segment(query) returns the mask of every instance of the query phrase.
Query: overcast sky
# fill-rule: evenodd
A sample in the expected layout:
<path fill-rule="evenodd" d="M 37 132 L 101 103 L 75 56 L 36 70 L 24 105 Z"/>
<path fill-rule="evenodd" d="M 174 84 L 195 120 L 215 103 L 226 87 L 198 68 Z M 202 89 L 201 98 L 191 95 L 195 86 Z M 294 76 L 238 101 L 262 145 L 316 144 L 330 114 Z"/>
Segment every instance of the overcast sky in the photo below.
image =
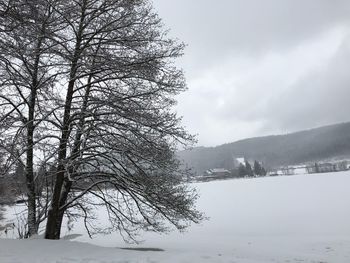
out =
<path fill-rule="evenodd" d="M 184 41 L 188 46 L 179 64 L 185 71 L 189 90 L 178 97 L 178 113 L 184 117 L 183 123 L 191 133 L 198 134 L 199 146 L 213 146 L 255 136 L 286 133 L 350 120 L 350 0 L 183 0 L 154 0 L 154 6 L 167 27 L 171 29 L 170 34 Z"/>

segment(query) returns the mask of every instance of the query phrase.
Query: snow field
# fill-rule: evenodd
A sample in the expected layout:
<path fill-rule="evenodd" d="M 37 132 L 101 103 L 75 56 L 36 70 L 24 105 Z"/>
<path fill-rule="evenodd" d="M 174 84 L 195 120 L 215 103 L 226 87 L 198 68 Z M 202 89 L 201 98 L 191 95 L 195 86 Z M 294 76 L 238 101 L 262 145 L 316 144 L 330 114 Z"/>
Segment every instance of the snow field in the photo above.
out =
<path fill-rule="evenodd" d="M 173 232 L 167 235 L 160 235 L 153 233 L 143 233 L 140 238 L 146 241 L 139 245 L 126 245 L 118 234 L 100 235 L 91 240 L 86 235 L 81 224 L 77 223 L 72 232 L 66 234 L 83 234 L 72 241 L 19 240 L 0 240 L 0 262 L 128 262 L 235 262 L 239 263 L 274 262 L 350 263 L 350 172 L 319 174 L 218 181 L 195 184 L 201 194 L 198 206 L 210 219 L 199 225 L 192 226 L 186 233 Z M 143 248 L 159 248 L 165 251 L 143 251 L 121 250 L 122 247 Z M 103 212 L 99 213 L 101 223 L 105 220 Z"/>

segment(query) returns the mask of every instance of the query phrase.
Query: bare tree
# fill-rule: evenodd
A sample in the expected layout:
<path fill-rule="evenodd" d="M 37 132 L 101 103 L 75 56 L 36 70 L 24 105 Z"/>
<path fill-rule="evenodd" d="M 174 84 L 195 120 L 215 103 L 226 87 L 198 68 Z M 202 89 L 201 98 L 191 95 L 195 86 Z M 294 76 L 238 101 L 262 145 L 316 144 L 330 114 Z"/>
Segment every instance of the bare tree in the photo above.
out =
<path fill-rule="evenodd" d="M 179 120 L 171 110 L 175 102 L 171 97 L 186 88 L 182 73 L 171 64 L 171 60 L 182 54 L 183 45 L 167 38 L 161 27 L 161 21 L 153 12 L 147 1 L 90 1 L 86 0 L 69 7 L 70 14 L 67 18 L 73 39 L 63 49 L 63 56 L 69 60 L 70 66 L 59 150 L 55 187 L 46 229 L 46 238 L 59 238 L 63 215 L 68 208 L 79 207 L 86 216 L 86 202 L 79 202 L 80 198 L 88 194 L 100 199 L 107 209 L 116 229 L 126 231 L 131 238 L 134 229 L 144 228 L 162 231 L 160 218 L 170 220 L 177 228 L 182 228 L 181 220 L 198 222 L 201 218 L 201 214 L 194 210 L 195 193 L 181 185 L 179 165 L 174 157 L 175 143 L 188 143 L 194 139 L 179 126 Z M 118 197 L 106 194 L 105 190 L 111 187 L 118 191 Z"/>
<path fill-rule="evenodd" d="M 8 88 L 4 94 L 2 126 L 21 135 L 16 140 L 11 137 L 11 154 L 16 153 L 17 160 L 26 155 L 25 165 L 29 192 L 35 193 L 32 175 L 42 167 L 50 166 L 48 174 L 52 175 L 53 190 L 46 191 L 48 209 L 45 237 L 51 239 L 59 239 L 63 216 L 83 216 L 88 231 L 94 230 L 91 223 L 93 209 L 97 206 L 105 206 L 112 224 L 110 230 L 118 230 L 132 240 L 139 229 L 166 231 L 168 222 L 181 230 L 191 222 L 199 222 L 203 215 L 195 209 L 196 192 L 183 183 L 182 177 L 188 172 L 180 169 L 179 161 L 174 157 L 178 144 L 185 146 L 193 143 L 195 139 L 183 129 L 173 107 L 175 103 L 174 96 L 186 89 L 183 73 L 173 65 L 174 59 L 182 55 L 184 45 L 168 37 L 158 17 L 147 0 L 77 0 L 73 1 L 57 0 L 42 0 L 40 8 L 35 0 L 33 7 L 39 18 L 35 23 L 42 31 L 42 35 L 28 30 L 28 40 L 25 34 L 19 34 L 34 46 L 30 49 L 34 55 L 24 60 L 38 62 L 36 79 L 45 80 L 45 85 L 34 81 L 30 73 L 31 82 L 22 85 L 27 92 L 19 96 L 18 79 L 22 80 L 20 76 L 4 78 Z M 3 27 L 4 39 L 27 30 L 16 14 L 14 21 L 21 24 L 8 30 Z M 13 66 L 17 59 L 7 59 L 8 54 L 2 49 L 6 61 L 2 67 L 5 75 L 11 73 L 7 65 Z M 25 63 L 21 62 L 16 68 L 20 73 L 27 71 Z M 23 1 L 21 12 L 30 6 L 31 1 Z M 2 6 L 5 14 L 13 14 L 9 11 L 8 2 Z M 40 222 L 30 212 L 28 220 Z M 16 46 L 15 52 L 20 53 L 22 49 Z M 5 41 L 3 47 L 11 44 Z M 28 194 L 28 199 L 32 199 L 32 194 Z M 31 207 L 39 207 L 35 202 Z M 8 80 L 16 79 L 15 84 Z M 26 151 L 21 154 L 21 147 Z M 37 160 L 32 156 L 37 154 Z"/>

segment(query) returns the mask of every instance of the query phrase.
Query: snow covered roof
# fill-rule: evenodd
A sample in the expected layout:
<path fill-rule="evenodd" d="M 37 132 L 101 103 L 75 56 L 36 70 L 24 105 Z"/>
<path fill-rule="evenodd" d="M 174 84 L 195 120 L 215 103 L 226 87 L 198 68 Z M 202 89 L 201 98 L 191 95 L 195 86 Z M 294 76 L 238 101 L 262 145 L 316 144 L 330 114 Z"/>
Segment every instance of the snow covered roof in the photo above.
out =
<path fill-rule="evenodd" d="M 212 168 L 214 169 L 210 169 L 206 171 L 206 174 L 210 174 L 209 175 L 217 173 L 230 173 L 227 169 L 221 168 Z"/>
<path fill-rule="evenodd" d="M 221 168 L 213 168 L 215 169 L 211 169 L 209 170 L 213 173 L 218 173 L 229 172 L 227 169 Z"/>
<path fill-rule="evenodd" d="M 236 158 L 236 161 L 240 164 L 245 164 L 245 158 L 243 157 L 239 158 Z"/>

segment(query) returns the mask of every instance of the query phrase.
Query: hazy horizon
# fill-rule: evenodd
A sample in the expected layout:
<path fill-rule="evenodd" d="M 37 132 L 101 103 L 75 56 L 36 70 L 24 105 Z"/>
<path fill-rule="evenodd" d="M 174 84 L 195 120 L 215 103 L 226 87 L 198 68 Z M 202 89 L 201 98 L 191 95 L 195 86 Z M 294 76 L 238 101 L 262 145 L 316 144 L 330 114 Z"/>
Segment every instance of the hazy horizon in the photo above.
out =
<path fill-rule="evenodd" d="M 204 147 L 214 147 L 221 146 L 221 145 L 233 143 L 249 139 L 251 139 L 263 137 L 276 136 L 287 135 L 296 133 L 301 132 L 314 130 L 327 127 L 333 126 L 350 123 L 350 121 L 346 121 L 342 122 L 332 123 L 325 125 L 308 128 L 282 133 L 273 133 L 269 134 L 252 136 L 252 137 L 241 138 L 237 140 L 225 142 L 220 144 L 214 145 L 201 145 L 197 143 L 198 144 L 194 146 L 197 148 Z"/>

